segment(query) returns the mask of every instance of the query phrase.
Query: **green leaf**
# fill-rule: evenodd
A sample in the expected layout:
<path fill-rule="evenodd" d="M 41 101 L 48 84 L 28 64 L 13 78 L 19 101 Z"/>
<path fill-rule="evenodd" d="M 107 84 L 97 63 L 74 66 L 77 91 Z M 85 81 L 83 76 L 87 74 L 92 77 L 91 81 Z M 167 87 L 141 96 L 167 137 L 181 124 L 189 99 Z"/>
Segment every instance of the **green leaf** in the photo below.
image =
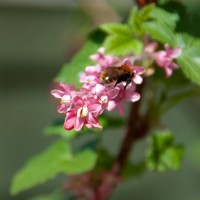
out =
<path fill-rule="evenodd" d="M 148 169 L 151 170 L 155 170 L 160 172 L 164 172 L 168 170 L 176 170 L 180 168 L 180 166 L 183 154 L 183 147 L 180 145 L 174 145 L 174 138 L 170 131 L 167 130 L 163 131 L 158 131 L 150 137 L 150 147 L 147 154 L 147 159 L 146 164 Z"/>
<path fill-rule="evenodd" d="M 90 149 L 85 149 L 85 150 L 76 155 L 65 167 L 65 173 L 70 174 L 82 173 L 94 168 L 95 164 L 96 164 L 97 156 L 95 152 Z"/>
<path fill-rule="evenodd" d="M 174 13 L 168 12 L 166 10 L 156 7 L 154 7 L 154 8 L 151 12 L 149 16 L 150 19 L 154 19 L 157 23 L 158 22 L 162 24 L 165 24 L 170 30 L 174 30 L 179 19 L 179 18 L 178 14 Z"/>
<path fill-rule="evenodd" d="M 186 77 L 197 84 L 200 85 L 200 39 L 193 38 L 193 37 L 186 34 L 177 34 L 174 42 L 176 46 L 181 48 L 182 50 L 181 56 L 177 58 L 177 61 L 180 67 L 183 71 Z"/>
<path fill-rule="evenodd" d="M 157 40 L 165 44 L 166 43 L 173 45 L 174 39 L 174 30 L 176 26 L 176 24 L 179 19 L 178 15 L 177 14 L 168 12 L 160 8 L 156 7 L 154 7 L 149 14 L 148 19 L 149 20 L 144 21 L 141 25 L 144 31 L 145 32 L 149 34 L 152 38 Z"/>
<path fill-rule="evenodd" d="M 120 35 L 126 37 L 133 37 L 133 33 L 131 31 L 130 27 L 128 25 L 119 23 L 107 23 L 109 24 L 104 24 L 100 26 L 101 29 L 107 33 L 110 34 Z"/>
<path fill-rule="evenodd" d="M 151 35 L 154 39 L 158 39 L 160 41 L 164 43 L 171 41 L 170 38 L 175 28 L 177 22 L 179 18 L 177 14 L 171 13 L 164 10 L 155 6 L 154 4 L 150 4 L 139 11 L 134 7 L 131 12 L 130 16 L 128 20 L 128 23 L 131 27 L 133 32 L 141 36 L 146 32 L 147 33 Z M 167 33 L 168 35 L 170 32 L 170 34 L 167 38 Z"/>
<path fill-rule="evenodd" d="M 103 31 L 97 31 L 93 33 L 85 43 L 81 50 L 73 57 L 69 63 L 65 64 L 64 65 L 59 73 L 55 78 L 56 81 L 60 82 L 64 82 L 68 84 L 76 85 L 78 88 L 81 84 L 79 82 L 79 76 L 80 72 L 84 71 L 86 66 L 94 64 L 94 62 L 88 57 L 92 54 L 95 54 L 100 46 L 105 36 L 105 33 L 101 32 Z"/>
<path fill-rule="evenodd" d="M 62 141 L 53 144 L 53 145 L 41 154 L 31 159 L 17 174 L 14 178 L 11 188 L 11 193 L 14 195 L 22 191 L 30 188 L 38 184 L 43 183 L 50 179 L 54 178 L 58 173 L 63 172 L 67 164 L 67 162 L 71 160 L 72 156 L 71 149 L 70 151 L 70 146 L 66 143 Z"/>
<path fill-rule="evenodd" d="M 69 144 L 62 141 L 60 141 L 54 144 L 40 155 L 36 156 L 27 163 L 17 174 L 14 178 L 11 188 L 11 194 L 15 195 L 20 192 L 28 189 L 32 187 L 45 182 L 48 180 L 54 178 L 58 174 L 62 172 L 68 174 L 83 173 L 92 169 L 95 165 L 97 157 L 95 152 L 89 149 L 86 149 L 79 153 L 75 155 L 72 154 Z"/>
<path fill-rule="evenodd" d="M 142 52 L 143 44 L 140 40 L 134 39 L 133 34 L 129 26 L 124 24 L 116 23 L 112 23 L 108 24 L 103 24 L 101 27 L 102 30 L 109 34 L 106 38 L 103 44 L 105 48 L 105 52 L 109 54 L 114 54 L 112 55 L 118 56 L 127 55 L 131 53 L 139 54 Z"/>
<path fill-rule="evenodd" d="M 141 54 L 143 48 L 143 44 L 141 41 L 134 39 L 130 37 L 126 37 L 119 35 L 111 35 L 107 37 L 104 43 L 104 48 L 105 46 L 106 53 L 115 55 L 116 56 L 129 55 L 127 54 L 133 53 L 137 54 Z"/>
<path fill-rule="evenodd" d="M 166 43 L 170 45 L 171 46 L 173 46 L 174 40 L 174 34 L 172 30 L 165 24 L 163 24 L 159 22 L 145 22 L 144 24 L 143 22 L 143 27 L 144 31 L 150 35 L 153 39 L 155 39 L 164 44 L 166 44 Z"/>
<path fill-rule="evenodd" d="M 149 4 L 151 5 L 146 6 L 141 10 L 140 11 L 136 8 L 138 7 L 133 7 L 133 10 L 132 8 L 131 13 L 128 20 L 128 24 L 129 24 L 134 34 L 135 32 L 136 36 L 138 33 L 138 35 L 142 35 L 144 31 L 143 30 L 141 25 L 147 20 L 149 19 L 149 17 L 150 13 L 154 10 L 155 6 L 154 4 Z"/>

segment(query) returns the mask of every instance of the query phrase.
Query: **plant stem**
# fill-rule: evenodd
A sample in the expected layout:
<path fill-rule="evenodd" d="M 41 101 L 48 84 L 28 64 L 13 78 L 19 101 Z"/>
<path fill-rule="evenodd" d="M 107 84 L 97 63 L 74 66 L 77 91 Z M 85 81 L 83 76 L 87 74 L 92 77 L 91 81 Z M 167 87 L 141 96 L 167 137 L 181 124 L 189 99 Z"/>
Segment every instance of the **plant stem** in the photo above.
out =
<path fill-rule="evenodd" d="M 116 163 L 119 168 L 118 167 L 119 172 L 121 171 L 124 165 L 125 164 L 130 153 L 133 145 L 135 141 L 145 136 L 147 133 L 149 129 L 149 125 L 147 113 L 143 118 L 140 114 L 140 111 L 141 101 L 137 101 L 135 104 L 134 102 L 131 108 L 130 113 L 128 120 L 127 128 L 124 139 L 122 143 L 121 148 L 117 157 Z M 145 82 L 138 87 L 138 91 L 141 95 L 145 85 Z"/>

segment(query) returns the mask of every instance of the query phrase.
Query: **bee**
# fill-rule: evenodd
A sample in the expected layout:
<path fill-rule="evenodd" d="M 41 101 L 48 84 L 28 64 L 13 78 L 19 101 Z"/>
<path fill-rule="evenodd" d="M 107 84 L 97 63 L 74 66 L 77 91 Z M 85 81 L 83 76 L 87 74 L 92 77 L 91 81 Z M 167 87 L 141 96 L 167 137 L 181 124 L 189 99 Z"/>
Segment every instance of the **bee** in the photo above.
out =
<path fill-rule="evenodd" d="M 112 83 L 116 81 L 114 87 L 118 84 L 122 82 L 125 82 L 124 90 L 131 82 L 132 77 L 133 79 L 134 73 L 131 67 L 126 65 L 123 65 L 119 67 L 109 67 L 104 69 L 101 73 L 100 79 L 103 84 L 107 84 Z"/>

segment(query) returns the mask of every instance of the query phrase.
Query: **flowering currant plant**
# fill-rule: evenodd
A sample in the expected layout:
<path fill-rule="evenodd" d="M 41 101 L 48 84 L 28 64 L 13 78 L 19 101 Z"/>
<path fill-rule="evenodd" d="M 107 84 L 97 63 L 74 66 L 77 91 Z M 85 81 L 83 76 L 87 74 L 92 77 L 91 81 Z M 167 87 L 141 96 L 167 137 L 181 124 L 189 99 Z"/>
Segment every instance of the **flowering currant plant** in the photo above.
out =
<path fill-rule="evenodd" d="M 110 198 L 115 188 L 122 182 L 147 170 L 162 172 L 179 169 L 183 155 L 184 147 L 175 143 L 173 134 L 161 122 L 162 115 L 176 104 L 186 98 L 200 95 L 199 91 L 200 77 L 200 39 L 194 37 L 177 29 L 176 24 L 180 21 L 178 13 L 165 10 L 163 4 L 148 4 L 153 1 L 137 1 L 140 8 L 134 7 L 125 23 L 113 23 L 103 24 L 96 30 L 91 33 L 81 50 L 72 58 L 71 62 L 65 65 L 55 79 L 56 83 L 50 94 L 58 100 L 57 110 L 61 117 L 57 122 L 52 124 L 45 129 L 45 133 L 49 135 L 58 135 L 62 138 L 45 151 L 28 162 L 22 170 L 15 176 L 10 193 L 15 194 L 30 188 L 38 184 L 43 183 L 61 173 L 66 174 L 68 178 L 62 188 L 52 195 L 58 195 L 55 199 L 105 200 Z M 142 139 L 148 139 L 149 143 L 145 150 L 146 154 L 140 163 L 132 163 L 129 159 L 133 144 Z M 109 143 L 111 147 L 118 140 L 121 145 L 115 154 L 111 153 L 110 148 L 103 143 L 105 135 L 114 133 L 113 138 Z M 75 145 L 76 141 L 82 145 Z"/>

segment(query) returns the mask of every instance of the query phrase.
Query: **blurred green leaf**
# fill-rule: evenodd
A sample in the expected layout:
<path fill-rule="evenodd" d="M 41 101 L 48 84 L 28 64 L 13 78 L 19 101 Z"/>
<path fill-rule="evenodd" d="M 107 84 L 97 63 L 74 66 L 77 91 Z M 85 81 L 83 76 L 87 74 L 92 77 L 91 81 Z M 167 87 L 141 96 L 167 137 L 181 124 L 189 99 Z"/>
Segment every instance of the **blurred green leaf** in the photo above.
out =
<path fill-rule="evenodd" d="M 64 138 L 69 140 L 75 138 L 76 136 L 80 134 L 80 133 L 74 130 L 68 130 L 70 131 L 65 130 L 63 124 L 62 125 L 56 124 L 55 125 L 53 124 L 51 125 L 50 125 L 44 129 L 44 133 L 47 135 L 58 135 Z"/>
<path fill-rule="evenodd" d="M 17 174 L 14 178 L 11 188 L 11 194 L 15 195 L 20 192 L 42 183 L 46 182 L 48 180 L 54 178 L 58 174 L 62 172 L 67 173 L 65 174 L 83 173 L 92 169 L 95 165 L 97 157 L 96 153 L 89 149 L 86 149 L 81 152 L 74 155 L 72 153 L 69 144 L 63 141 L 59 141 L 53 145 L 41 154 L 31 159 Z"/>
<path fill-rule="evenodd" d="M 98 149 L 98 158 L 96 163 L 95 170 L 100 170 L 104 169 L 108 170 L 111 169 L 112 165 L 113 166 L 114 159 L 115 161 L 114 157 L 104 148 L 102 147 Z"/>
<path fill-rule="evenodd" d="M 69 63 L 65 64 L 64 65 L 59 73 L 55 78 L 56 81 L 60 82 L 64 82 L 68 84 L 75 85 L 78 87 L 82 84 L 80 83 L 79 82 L 79 76 L 80 72 L 84 71 L 86 66 L 94 64 L 94 60 L 93 62 L 89 57 L 91 54 L 95 54 L 100 46 L 106 34 L 99 30 L 98 30 L 93 33 L 92 33 L 88 39 L 85 43 L 81 50 L 73 57 Z"/>
<path fill-rule="evenodd" d="M 90 170 L 93 169 L 96 163 L 97 157 L 96 153 L 90 149 L 85 149 L 85 150 L 79 153 L 69 162 L 68 163 L 65 167 L 64 172 L 65 170 L 66 174 L 71 174 L 82 173 Z"/>
<path fill-rule="evenodd" d="M 71 150 L 69 144 L 66 143 L 62 141 L 60 141 L 54 144 L 41 154 L 31 159 L 17 174 L 14 178 L 11 188 L 11 193 L 14 195 L 22 191 L 30 188 L 38 184 L 43 183 L 50 179 L 54 178 L 58 173 L 63 172 L 66 166 L 68 161 L 72 160 L 72 155 Z"/>
<path fill-rule="evenodd" d="M 136 164 L 131 164 L 133 163 L 129 162 L 127 163 L 126 163 L 121 173 L 122 178 L 125 179 L 129 179 L 135 176 L 139 176 L 140 175 L 144 172 L 146 171 L 146 166 L 145 162 L 140 162 Z"/>
<path fill-rule="evenodd" d="M 162 131 L 158 131 L 154 134 L 151 137 L 149 141 L 150 141 L 150 147 L 148 151 L 147 156 L 146 164 L 148 169 L 151 170 L 155 170 L 160 172 L 164 172 L 170 170 L 176 170 L 180 168 L 182 158 L 184 149 L 181 145 L 174 145 L 174 138 L 170 131 L 166 130 Z"/>

